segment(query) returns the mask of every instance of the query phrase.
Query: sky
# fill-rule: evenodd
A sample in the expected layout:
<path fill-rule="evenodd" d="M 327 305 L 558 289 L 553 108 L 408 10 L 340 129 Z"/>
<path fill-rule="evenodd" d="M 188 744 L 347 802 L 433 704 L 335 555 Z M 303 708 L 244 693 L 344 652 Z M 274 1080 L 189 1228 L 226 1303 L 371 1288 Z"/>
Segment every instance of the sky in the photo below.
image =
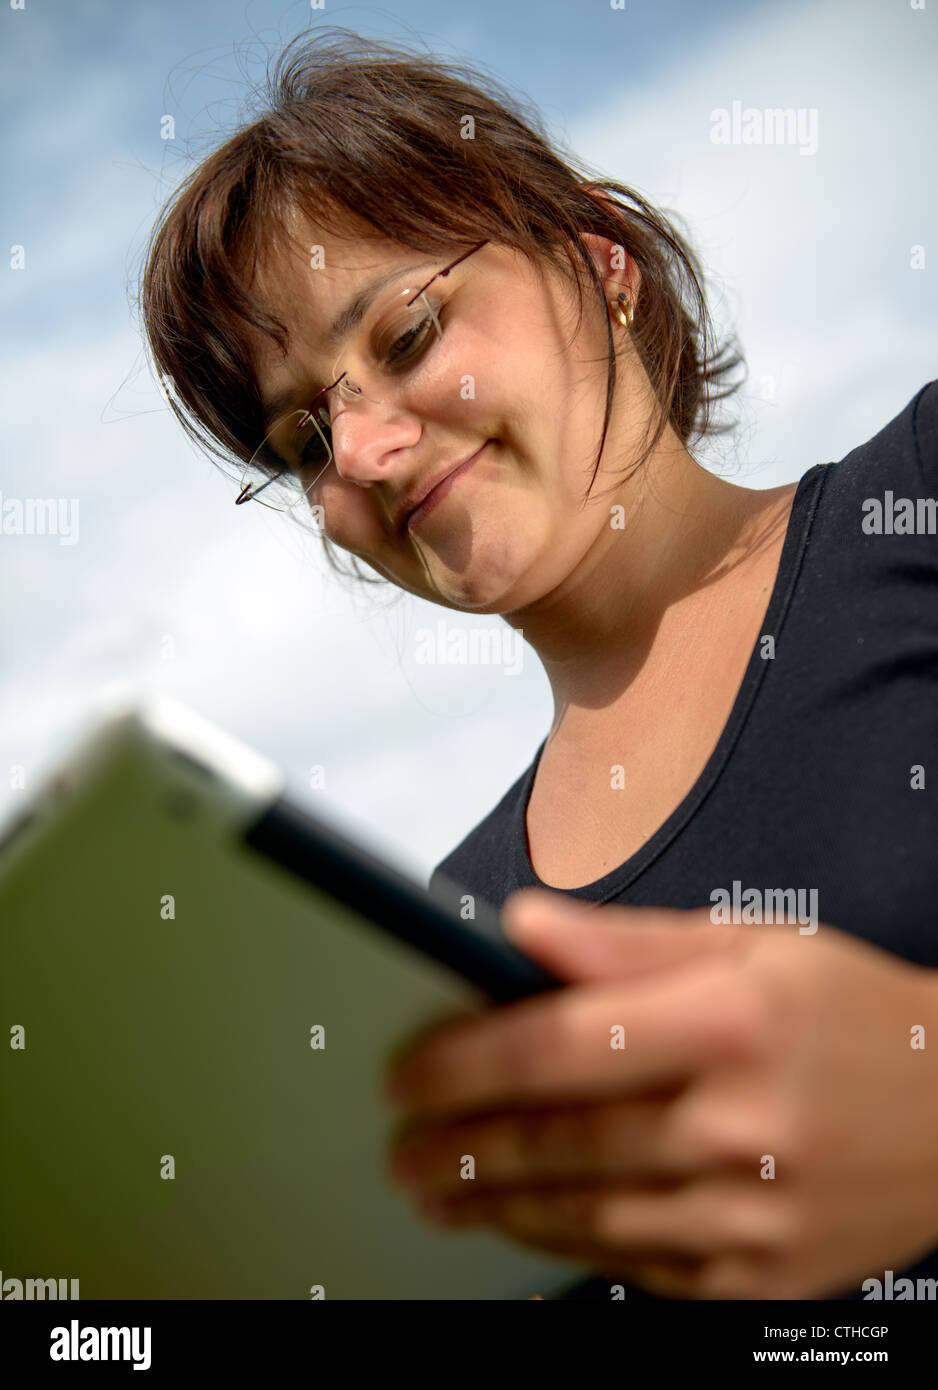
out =
<path fill-rule="evenodd" d="M 695 453 L 700 463 L 747 487 L 774 488 L 848 452 L 888 423 L 936 372 L 938 4 L 931 0 L 819 0 L 798 4 L 582 0 L 364 5 L 98 0 L 23 3 L 0 11 L 4 271 L 0 355 L 0 820 L 12 814 L 86 731 L 115 691 L 171 694 L 281 766 L 291 796 L 422 881 L 528 766 L 552 721 L 550 685 L 529 646 L 516 672 L 488 663 L 430 665 L 420 659 L 422 636 L 442 619 L 491 632 L 501 620 L 460 616 L 387 587 L 376 595 L 331 575 L 314 543 L 259 506 L 234 507 L 230 481 L 183 436 L 146 364 L 135 297 L 147 237 L 164 201 L 197 160 L 253 115 L 266 66 L 296 33 L 334 24 L 478 63 L 539 108 L 552 135 L 579 156 L 678 218 L 702 260 L 716 326 L 737 333 L 750 373 L 732 408 L 736 435 Z M 802 123 L 784 143 L 734 140 L 733 111 L 793 108 Z M 10 499 L 50 499 L 57 519 L 53 533 L 15 534 L 4 521 Z"/>

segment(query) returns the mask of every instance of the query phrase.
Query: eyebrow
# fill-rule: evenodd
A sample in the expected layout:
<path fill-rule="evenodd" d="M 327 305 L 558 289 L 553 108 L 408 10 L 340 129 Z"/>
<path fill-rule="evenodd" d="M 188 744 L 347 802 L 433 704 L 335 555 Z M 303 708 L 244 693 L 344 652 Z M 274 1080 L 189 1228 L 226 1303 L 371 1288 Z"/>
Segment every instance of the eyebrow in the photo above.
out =
<path fill-rule="evenodd" d="M 425 260 L 404 268 L 398 266 L 375 277 L 364 285 L 341 311 L 325 334 L 324 342 L 327 347 L 338 346 L 359 325 L 375 295 L 397 278 L 430 268 L 438 263 L 433 260 Z M 313 386 L 303 390 L 292 388 L 287 389 L 263 403 L 263 418 L 265 430 L 297 400 L 311 400 L 322 387 Z"/>

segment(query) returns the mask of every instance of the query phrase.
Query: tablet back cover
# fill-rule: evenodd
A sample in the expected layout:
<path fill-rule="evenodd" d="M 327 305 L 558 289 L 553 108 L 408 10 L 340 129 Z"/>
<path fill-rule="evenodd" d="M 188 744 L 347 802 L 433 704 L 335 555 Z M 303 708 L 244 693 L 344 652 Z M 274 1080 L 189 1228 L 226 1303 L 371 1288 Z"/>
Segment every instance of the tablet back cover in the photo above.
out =
<path fill-rule="evenodd" d="M 420 1222 L 412 1202 L 385 1177 L 392 1113 L 379 1094 L 389 1052 L 427 1020 L 486 1002 L 474 987 L 238 843 L 239 796 L 224 778 L 147 736 L 132 721 L 82 763 L 65 792 L 0 853 L 0 1004 L 11 1035 L 0 1066 L 0 1100 L 7 1134 L 0 1150 L 0 1268 L 5 1278 L 79 1279 L 80 1299 L 422 1299 L 523 1298 L 567 1285 L 580 1271 L 480 1231 L 446 1232 Z"/>

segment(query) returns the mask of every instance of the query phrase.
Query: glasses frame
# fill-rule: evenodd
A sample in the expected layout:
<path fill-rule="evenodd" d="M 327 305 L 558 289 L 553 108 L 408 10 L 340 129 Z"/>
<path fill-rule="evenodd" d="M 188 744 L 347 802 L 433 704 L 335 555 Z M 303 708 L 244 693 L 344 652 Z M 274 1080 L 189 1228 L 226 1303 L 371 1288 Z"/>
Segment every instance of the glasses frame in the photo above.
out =
<path fill-rule="evenodd" d="M 316 478 L 307 487 L 298 489 L 296 500 L 282 507 L 262 498 L 260 494 L 287 475 L 300 479 L 296 469 L 287 465 L 273 476 L 264 479 L 256 484 L 244 481 L 246 475 L 255 467 L 254 461 L 266 446 L 270 436 L 285 417 L 275 424 L 246 464 L 242 475 L 240 491 L 235 499 L 235 506 L 255 500 L 273 510 L 290 511 L 307 494 L 334 460 L 334 453 L 319 424 L 317 403 L 338 387 L 349 375 L 343 371 L 335 382 L 317 392 L 306 408 L 298 408 L 295 413 L 299 418 L 296 430 L 311 420 L 316 427 L 329 456 Z M 460 264 L 488 244 L 487 239 L 476 244 L 439 271 L 406 301 L 405 307 L 409 308 L 439 279 L 445 277 Z M 427 304 L 439 341 L 442 337 L 442 330 L 433 307 Z M 364 395 L 359 388 L 347 383 L 344 388 L 360 398 Z"/>

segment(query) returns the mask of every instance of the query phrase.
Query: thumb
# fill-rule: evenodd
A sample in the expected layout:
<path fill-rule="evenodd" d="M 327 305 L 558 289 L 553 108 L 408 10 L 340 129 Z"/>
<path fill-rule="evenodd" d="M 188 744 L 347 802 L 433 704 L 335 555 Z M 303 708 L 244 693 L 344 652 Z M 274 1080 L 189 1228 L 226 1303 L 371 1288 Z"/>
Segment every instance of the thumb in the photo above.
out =
<path fill-rule="evenodd" d="M 513 945 L 561 979 L 569 982 L 621 978 L 635 978 L 664 969 L 674 969 L 726 950 L 741 949 L 745 940 L 736 926 L 710 923 L 708 908 L 688 910 L 589 903 L 562 893 L 533 888 L 514 891 L 502 906 L 502 926 Z"/>

